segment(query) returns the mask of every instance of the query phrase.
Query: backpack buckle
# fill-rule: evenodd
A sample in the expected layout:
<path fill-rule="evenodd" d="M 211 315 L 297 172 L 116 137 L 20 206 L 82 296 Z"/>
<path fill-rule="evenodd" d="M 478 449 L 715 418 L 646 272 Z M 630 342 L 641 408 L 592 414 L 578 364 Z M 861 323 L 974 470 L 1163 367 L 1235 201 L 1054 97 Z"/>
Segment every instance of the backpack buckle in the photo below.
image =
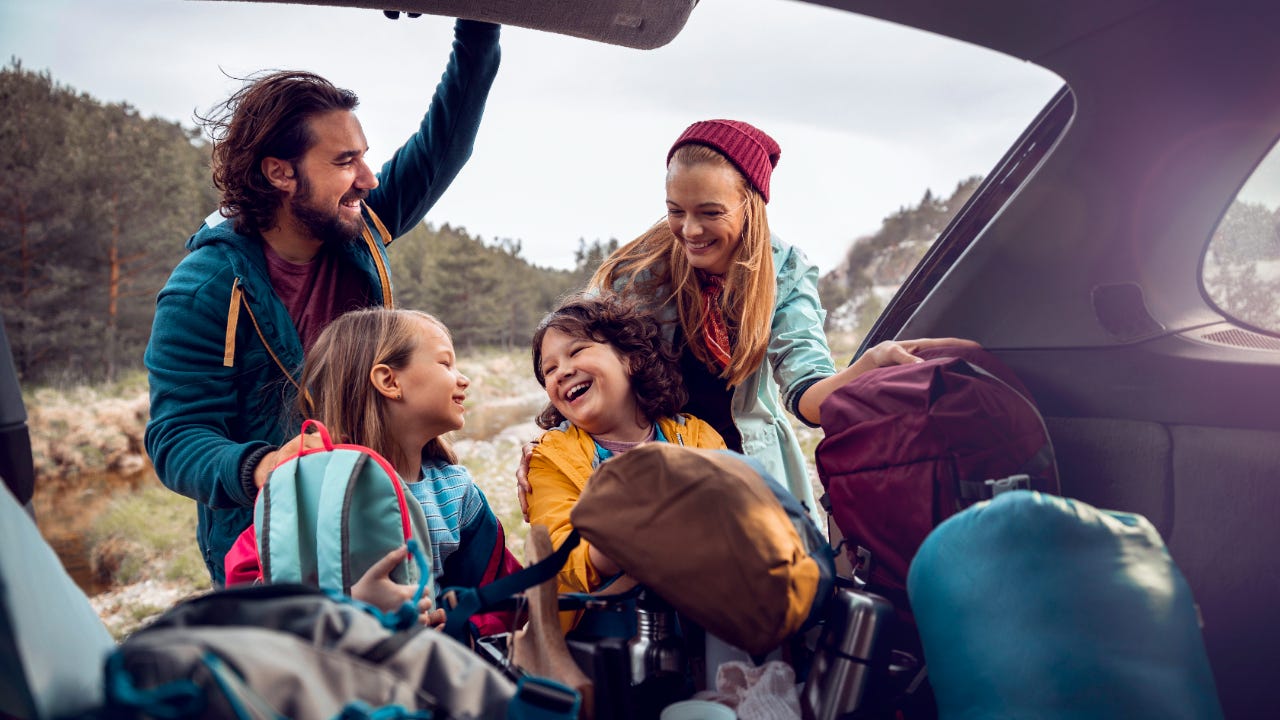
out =
<path fill-rule="evenodd" d="M 868 582 L 872 559 L 872 553 L 868 548 L 858 545 L 854 551 L 855 561 L 853 569 L 853 578 L 864 586 Z"/>
<path fill-rule="evenodd" d="M 1031 479 L 1029 475 L 1025 474 L 1016 474 L 1000 479 L 987 479 L 984 484 L 990 489 L 990 497 L 993 498 L 1005 492 L 1021 489 L 1031 490 Z"/>

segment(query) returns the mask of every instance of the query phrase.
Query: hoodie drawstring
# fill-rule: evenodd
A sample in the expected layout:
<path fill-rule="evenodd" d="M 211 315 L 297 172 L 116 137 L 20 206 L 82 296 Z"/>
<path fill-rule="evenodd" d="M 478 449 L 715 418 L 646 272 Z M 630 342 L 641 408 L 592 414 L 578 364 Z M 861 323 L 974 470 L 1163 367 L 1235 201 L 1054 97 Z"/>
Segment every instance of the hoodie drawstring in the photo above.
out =
<path fill-rule="evenodd" d="M 226 342 L 224 352 L 224 367 L 230 367 L 234 365 L 236 327 L 238 323 L 239 308 L 243 307 L 248 314 L 263 346 L 289 382 L 310 402 L 309 394 L 304 391 L 297 380 L 275 353 L 265 337 L 249 303 L 245 297 L 238 277 L 233 284 L 228 318 Z"/>
<path fill-rule="evenodd" d="M 379 279 L 382 287 L 384 306 L 389 309 L 394 309 L 394 304 L 389 274 L 382 260 L 382 254 L 369 228 L 367 223 L 362 223 L 362 235 L 367 245 L 378 273 Z M 390 246 L 392 238 L 381 221 L 368 205 L 361 202 L 373 222 L 383 241 L 383 247 Z"/>
<path fill-rule="evenodd" d="M 233 283 L 226 327 L 224 350 L 223 367 L 230 367 L 234 366 L 236 343 L 236 333 L 238 325 L 239 309 L 243 292 L 237 277 Z"/>

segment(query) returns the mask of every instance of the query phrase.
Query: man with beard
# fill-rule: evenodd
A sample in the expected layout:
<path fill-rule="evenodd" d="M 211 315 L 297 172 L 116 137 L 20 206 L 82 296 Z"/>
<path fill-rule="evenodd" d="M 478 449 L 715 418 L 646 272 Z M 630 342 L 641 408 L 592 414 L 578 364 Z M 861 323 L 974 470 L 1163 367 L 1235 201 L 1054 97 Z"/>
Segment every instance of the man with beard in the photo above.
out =
<path fill-rule="evenodd" d="M 160 294 L 145 359 L 150 381 L 151 417 L 146 430 L 146 447 L 162 483 L 198 503 L 197 540 L 215 586 L 223 584 L 225 551 L 252 521 L 253 504 L 270 471 L 280 460 L 319 441 L 298 436 L 298 420 L 282 410 L 290 398 L 306 397 L 296 383 L 305 352 L 326 325 L 343 312 L 372 305 L 394 306 L 385 248 L 423 219 L 469 158 L 487 97 L 499 64 L 498 25 L 461 20 L 456 22 L 452 55 L 419 128 L 376 175 L 366 163 L 367 142 L 355 114 L 356 95 L 310 73 L 289 71 L 257 76 L 202 120 L 213 140 L 212 179 L 222 195 L 219 209 L 186 244 L 191 253 L 176 267 Z"/>

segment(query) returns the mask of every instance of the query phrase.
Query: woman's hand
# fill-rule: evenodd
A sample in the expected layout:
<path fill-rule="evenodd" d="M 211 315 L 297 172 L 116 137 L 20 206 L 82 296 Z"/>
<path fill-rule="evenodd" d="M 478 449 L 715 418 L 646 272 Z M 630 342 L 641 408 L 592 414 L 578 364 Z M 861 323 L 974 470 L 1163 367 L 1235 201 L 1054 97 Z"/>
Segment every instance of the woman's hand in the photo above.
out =
<path fill-rule="evenodd" d="M 403 545 L 388 553 L 366 571 L 352 587 L 351 596 L 356 599 L 374 606 L 384 612 L 396 612 L 404 603 L 412 601 L 413 597 L 417 590 L 416 586 L 398 584 L 391 579 L 390 575 L 400 562 L 404 561 L 408 556 L 407 548 Z M 432 610 L 432 600 L 425 595 L 418 603 L 419 623 L 430 626 L 444 623 L 444 613 L 442 609 Z"/>
<path fill-rule="evenodd" d="M 869 349 L 852 364 L 839 372 L 812 385 L 801 398 L 798 407 L 805 420 L 815 425 L 820 423 L 820 404 L 835 390 L 869 370 L 884 367 L 922 362 L 915 352 L 936 347 L 956 347 L 981 348 L 979 344 L 970 340 L 955 338 L 923 338 L 914 340 L 884 341 Z"/>
<path fill-rule="evenodd" d="M 979 344 L 970 340 L 955 338 L 924 338 L 915 340 L 893 341 L 893 340 L 881 342 L 864 353 L 852 367 L 865 363 L 864 367 L 849 378 L 855 377 L 870 369 L 920 362 L 923 361 L 914 354 L 921 350 L 941 346 L 980 348 Z"/>
<path fill-rule="evenodd" d="M 522 445 L 522 456 L 516 473 L 518 497 L 524 521 L 529 524 L 530 519 L 528 501 L 528 495 L 532 494 L 532 489 L 528 479 L 530 461 L 536 442 L 530 442 Z"/>

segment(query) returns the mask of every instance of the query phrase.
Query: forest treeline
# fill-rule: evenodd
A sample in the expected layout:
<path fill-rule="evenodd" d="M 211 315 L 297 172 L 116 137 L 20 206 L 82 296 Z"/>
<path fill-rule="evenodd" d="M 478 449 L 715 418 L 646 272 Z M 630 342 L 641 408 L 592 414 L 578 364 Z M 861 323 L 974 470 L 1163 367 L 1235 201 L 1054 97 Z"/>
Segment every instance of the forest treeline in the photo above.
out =
<path fill-rule="evenodd" d="M 185 241 L 218 204 L 208 168 L 209 146 L 196 130 L 163 119 L 145 118 L 127 103 L 104 103 L 55 81 L 47 72 L 32 72 L 15 59 L 0 70 L 0 282 L 0 306 L 19 376 L 26 383 L 111 380 L 122 371 L 140 368 L 153 317 L 155 297 L 173 268 L 186 254 Z M 523 259 L 519 240 L 484 241 L 460 228 L 422 224 L 393 244 L 390 255 L 398 305 L 431 311 L 452 328 L 459 346 L 524 346 L 537 323 L 562 295 L 584 285 L 594 267 L 617 245 L 616 241 L 578 241 L 576 270 L 540 268 Z"/>
<path fill-rule="evenodd" d="M 388 251 L 397 305 L 427 311 L 439 318 L 449 328 L 456 346 L 470 350 L 480 346 L 527 347 L 539 321 L 567 294 L 585 287 L 596 267 L 619 245 L 615 238 L 608 241 L 577 239 L 574 270 L 561 270 L 533 265 L 521 256 L 521 241 L 504 238 L 486 242 L 446 223 L 438 229 L 425 222 L 395 241 Z"/>
<path fill-rule="evenodd" d="M 46 380 L 70 373 L 90 379 L 112 378 L 121 368 L 138 365 L 150 328 L 155 293 L 184 252 L 183 240 L 216 200 L 207 175 L 207 149 L 194 132 L 175 123 L 141 117 L 137 110 L 124 103 L 102 103 L 56 82 L 46 73 L 30 72 L 15 59 L 0 71 L 0 250 L 0 303 L 15 362 L 23 380 Z"/>
<path fill-rule="evenodd" d="M 948 197 L 940 197 L 927 189 L 917 205 L 902 208 L 885 218 L 877 231 L 854 241 L 837 269 L 820 278 L 819 291 L 821 302 L 829 313 L 826 328 L 853 331 L 860 335 L 868 330 L 882 310 L 881 294 L 890 293 L 901 284 L 955 215 L 977 189 L 983 179 L 979 176 L 973 176 L 959 182 Z"/>

